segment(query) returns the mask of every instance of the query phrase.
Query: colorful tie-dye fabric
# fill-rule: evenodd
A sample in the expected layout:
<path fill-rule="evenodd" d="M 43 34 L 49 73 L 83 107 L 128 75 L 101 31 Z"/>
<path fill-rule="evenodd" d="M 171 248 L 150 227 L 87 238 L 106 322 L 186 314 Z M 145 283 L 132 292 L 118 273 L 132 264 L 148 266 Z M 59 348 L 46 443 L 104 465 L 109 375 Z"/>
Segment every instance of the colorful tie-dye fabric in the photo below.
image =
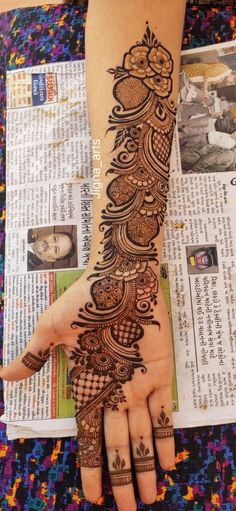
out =
<path fill-rule="evenodd" d="M 77 441 L 75 436 L 61 439 L 40 439 L 7 441 L 4 424 L 0 422 L 0 510 L 24 511 L 43 510 L 71 511 L 112 510 L 116 509 L 110 488 L 106 467 L 104 469 L 104 487 L 105 501 L 102 507 L 92 505 L 85 501 L 81 488 L 80 472 L 75 458 Z M 5 122 L 4 115 L 5 93 L 5 69 L 13 69 L 48 62 L 84 59 L 84 33 L 87 5 L 86 0 L 81 7 L 74 5 L 47 6 L 26 9 L 22 17 L 18 9 L 0 16 L 0 102 L 1 106 L 0 125 L 0 289 L 1 308 L 0 325 L 2 335 L 3 321 L 3 276 L 5 201 Z M 212 427 L 180 429 L 175 430 L 177 470 L 165 473 L 158 464 L 157 479 L 158 494 L 155 506 L 145 506 L 138 499 L 138 509 L 143 510 L 180 511 L 184 510 L 203 511 L 231 511 L 235 508 L 234 493 L 236 482 L 233 471 L 233 424 Z M 202 45 L 231 40 L 236 37 L 236 9 L 231 2 L 210 2 L 211 6 L 197 6 L 198 1 L 187 7 L 183 44 L 184 49 Z M 0 415 L 3 411 L 2 381 L 1 381 Z"/>

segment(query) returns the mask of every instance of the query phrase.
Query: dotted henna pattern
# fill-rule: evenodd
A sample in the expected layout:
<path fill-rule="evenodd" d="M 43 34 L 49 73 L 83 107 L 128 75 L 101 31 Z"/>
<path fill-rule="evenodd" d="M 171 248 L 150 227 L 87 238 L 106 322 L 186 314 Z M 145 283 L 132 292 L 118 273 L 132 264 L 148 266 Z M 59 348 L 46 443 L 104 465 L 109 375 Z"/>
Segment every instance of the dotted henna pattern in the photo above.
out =
<path fill-rule="evenodd" d="M 76 405 L 80 461 L 83 466 L 98 466 L 102 463 L 101 456 L 100 428 L 102 405 L 116 411 L 120 403 L 126 400 L 122 387 L 124 383 L 132 379 L 135 369 L 140 367 L 143 373 L 146 369 L 139 352 L 138 342 L 143 338 L 145 325 L 154 324 L 161 326 L 153 317 L 153 307 L 157 302 L 158 283 L 157 278 L 150 265 L 151 261 L 158 264 L 157 253 L 153 240 L 158 234 L 163 223 L 166 210 L 169 174 L 169 162 L 177 108 L 171 99 L 173 62 L 170 52 L 157 39 L 147 24 L 143 39 L 135 45 L 124 55 L 122 65 L 107 71 L 114 76 L 113 95 L 117 103 L 109 117 L 109 130 L 114 133 L 114 157 L 107 172 L 116 175 L 107 188 L 108 203 L 102 214 L 100 230 L 104 233 L 100 258 L 94 268 L 94 273 L 88 278 L 92 281 L 91 288 L 91 301 L 78 311 L 78 319 L 72 323 L 72 328 L 85 329 L 78 336 L 77 346 L 72 352 L 70 358 L 75 364 L 70 373 Z"/>
<path fill-rule="evenodd" d="M 153 306 L 157 304 L 158 283 L 152 264 L 158 264 L 157 253 L 153 240 L 158 234 L 163 223 L 166 210 L 169 175 L 169 164 L 176 113 L 175 103 L 170 97 L 172 90 L 173 61 L 170 53 L 157 39 L 147 23 L 146 30 L 141 41 L 132 46 L 124 56 L 121 66 L 107 70 L 114 77 L 113 96 L 117 103 L 108 119 L 109 125 L 108 131 L 114 133 L 114 157 L 107 172 L 115 176 L 107 188 L 108 203 L 103 211 L 100 227 L 103 237 L 100 259 L 94 267 L 94 272 L 89 278 L 91 282 L 91 300 L 79 311 L 77 320 L 72 323 L 72 329 L 82 329 L 70 358 L 75 363 L 70 373 L 76 408 L 80 461 L 82 466 L 93 467 L 101 465 L 101 438 L 102 406 L 117 411 L 119 404 L 126 401 L 122 385 L 132 379 L 135 369 L 140 367 L 143 374 L 146 370 L 139 352 L 139 343 L 144 335 L 144 327 L 151 324 L 161 325 L 153 317 Z M 48 352 L 37 357 L 28 353 L 22 362 L 38 371 L 48 357 Z M 130 479 L 128 472 L 124 479 L 127 484 Z M 117 485 L 123 479 L 119 475 Z M 153 462 L 150 458 L 150 470 Z"/>

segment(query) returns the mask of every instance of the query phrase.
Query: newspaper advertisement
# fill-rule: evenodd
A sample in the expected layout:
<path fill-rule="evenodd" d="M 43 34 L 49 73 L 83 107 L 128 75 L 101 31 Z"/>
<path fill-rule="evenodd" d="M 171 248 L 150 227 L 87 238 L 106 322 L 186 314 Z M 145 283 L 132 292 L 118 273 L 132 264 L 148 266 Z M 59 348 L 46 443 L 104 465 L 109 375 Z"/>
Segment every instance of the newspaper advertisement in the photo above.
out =
<path fill-rule="evenodd" d="M 172 150 L 168 208 L 165 224 L 165 234 L 161 272 L 161 283 L 167 303 L 173 333 L 174 369 L 172 390 L 174 427 L 186 427 L 233 422 L 235 418 L 236 354 L 236 308 L 235 304 L 236 274 L 235 264 L 236 232 L 234 221 L 234 210 L 236 187 L 236 41 L 182 52 L 177 126 Z M 21 353 L 32 334 L 40 314 L 70 286 L 82 274 L 88 262 L 91 232 L 93 188 L 92 175 L 92 142 L 88 124 L 85 85 L 85 61 L 77 61 L 46 65 L 7 73 L 7 192 L 4 341 L 4 366 Z M 74 405 L 66 358 L 59 346 L 39 373 L 25 380 L 14 382 L 4 382 L 5 413 L 0 419 L 7 424 L 9 438 L 41 436 L 76 435 Z"/>

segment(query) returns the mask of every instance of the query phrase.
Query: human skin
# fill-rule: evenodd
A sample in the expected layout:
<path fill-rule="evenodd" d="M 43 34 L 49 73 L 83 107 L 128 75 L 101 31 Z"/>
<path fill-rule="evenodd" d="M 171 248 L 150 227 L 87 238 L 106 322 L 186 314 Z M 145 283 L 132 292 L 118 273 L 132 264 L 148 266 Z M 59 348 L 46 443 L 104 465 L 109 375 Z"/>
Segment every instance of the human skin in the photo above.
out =
<path fill-rule="evenodd" d="M 60 233 L 51 233 L 40 237 L 34 242 L 33 247 L 34 253 L 43 261 L 55 261 L 60 258 L 65 257 L 69 253 L 71 249 L 72 243 L 70 239 L 66 234 Z"/>
<path fill-rule="evenodd" d="M 3 12 L 8 11 L 12 9 L 19 8 L 27 7 L 31 7 L 48 4 L 57 4 L 66 3 L 66 1 L 60 0 L 62 1 L 54 0 L 45 0 L 44 2 L 39 0 L 0 0 L 0 13 Z"/>
<path fill-rule="evenodd" d="M 100 141 L 102 191 L 98 201 L 95 197 L 92 245 L 89 265 L 81 279 L 74 284 L 40 317 L 32 338 L 21 355 L 0 372 L 2 379 L 17 380 L 33 375 L 47 360 L 52 349 L 60 345 L 68 357 L 68 363 L 76 405 L 76 414 L 82 482 L 85 497 L 93 503 L 102 495 L 101 458 L 101 438 L 104 431 L 112 488 L 119 511 L 134 511 L 136 506 L 131 474 L 130 443 L 135 467 L 140 496 L 146 504 L 156 501 L 156 469 L 153 455 L 156 447 L 161 467 L 169 470 L 175 463 L 175 449 L 172 422 L 172 398 L 171 391 L 173 364 L 171 333 L 167 309 L 159 283 L 163 236 L 163 224 L 166 208 L 170 158 L 178 92 L 178 79 L 185 0 L 156 0 L 154 9 L 152 0 L 119 0 L 90 0 L 86 28 L 86 69 L 89 116 L 93 141 Z"/>

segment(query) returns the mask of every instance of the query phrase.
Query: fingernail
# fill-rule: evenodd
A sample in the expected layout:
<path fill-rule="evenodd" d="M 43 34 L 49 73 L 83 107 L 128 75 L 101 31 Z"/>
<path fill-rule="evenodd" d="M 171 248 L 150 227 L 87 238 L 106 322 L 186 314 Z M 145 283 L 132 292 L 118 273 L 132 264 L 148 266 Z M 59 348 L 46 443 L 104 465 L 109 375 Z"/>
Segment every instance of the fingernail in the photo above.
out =
<path fill-rule="evenodd" d="M 98 506 L 102 506 L 104 502 L 104 498 L 102 495 L 100 498 L 95 501 L 94 500 L 94 505 Z"/>
<path fill-rule="evenodd" d="M 173 465 L 167 469 L 168 471 L 177 470 L 176 464 Z"/>

